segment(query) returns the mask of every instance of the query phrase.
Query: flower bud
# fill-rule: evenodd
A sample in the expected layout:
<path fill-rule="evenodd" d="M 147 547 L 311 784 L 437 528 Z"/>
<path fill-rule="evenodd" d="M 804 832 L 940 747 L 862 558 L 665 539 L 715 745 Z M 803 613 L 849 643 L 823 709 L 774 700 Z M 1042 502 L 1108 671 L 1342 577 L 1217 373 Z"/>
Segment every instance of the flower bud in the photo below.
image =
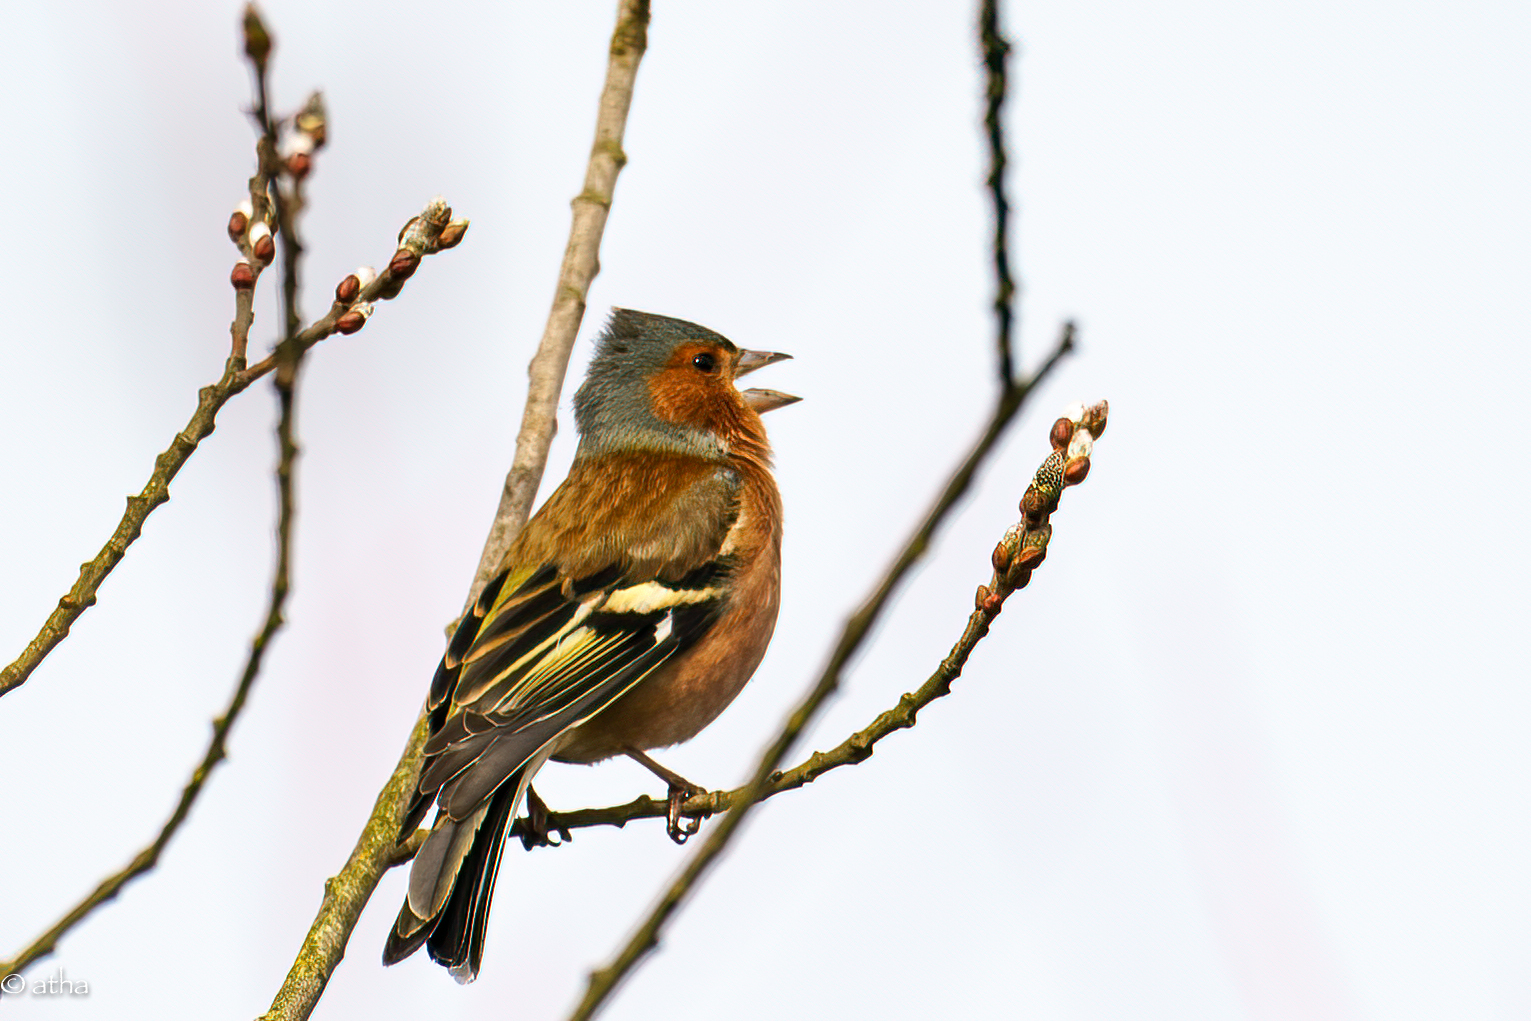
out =
<path fill-rule="evenodd" d="M 353 273 L 344 278 L 337 286 L 335 292 L 335 302 L 342 305 L 349 305 L 356 300 L 360 293 L 361 283 L 356 274 Z"/>
<path fill-rule="evenodd" d="M 1053 450 L 1060 450 L 1066 447 L 1073 433 L 1074 423 L 1066 417 L 1055 421 L 1050 434 L 1050 442 Z"/>
<path fill-rule="evenodd" d="M 254 288 L 255 276 L 251 263 L 243 259 L 235 263 L 230 275 L 230 281 L 235 290 L 240 290 Z"/>
<path fill-rule="evenodd" d="M 246 7 L 243 20 L 243 28 L 245 51 L 255 65 L 263 71 L 272 47 L 272 40 L 254 4 L 250 3 Z"/>
<path fill-rule="evenodd" d="M 457 220 L 448 223 L 442 230 L 436 242 L 436 249 L 445 250 L 455 247 L 463 238 L 470 223 L 466 220 Z"/>
<path fill-rule="evenodd" d="M 415 271 L 420 263 L 420 256 L 406 248 L 400 248 L 389 263 L 388 270 L 389 274 L 399 281 L 407 280 Z"/>
<path fill-rule="evenodd" d="M 365 324 L 367 316 L 357 309 L 352 309 L 343 314 L 336 322 L 335 331 L 344 335 L 353 334 L 361 329 Z"/>
<path fill-rule="evenodd" d="M 315 91 L 307 100 L 304 107 L 295 117 L 294 124 L 296 130 L 309 138 L 316 149 L 321 147 L 326 143 L 327 129 L 327 118 L 321 92 Z"/>
<path fill-rule="evenodd" d="M 1108 401 L 1103 400 L 1085 410 L 1081 423 L 1090 432 L 1093 437 L 1098 439 L 1106 427 L 1109 411 Z"/>
<path fill-rule="evenodd" d="M 227 229 L 230 239 L 237 244 L 244 235 L 249 226 L 250 220 L 253 215 L 253 208 L 250 200 L 246 199 L 237 205 L 228 222 Z"/>
<path fill-rule="evenodd" d="M 1038 545 L 1026 545 L 1021 548 L 1011 566 L 1013 570 L 1017 565 L 1024 569 L 1030 570 L 1038 566 L 1046 557 L 1046 546 Z"/>
<path fill-rule="evenodd" d="M 1063 476 L 1064 484 L 1070 486 L 1080 484 L 1086 477 L 1090 468 L 1090 459 L 1086 456 L 1081 456 L 1068 461 L 1064 469 Z"/>
<path fill-rule="evenodd" d="M 406 243 L 406 239 L 413 236 L 412 232 L 417 231 L 423 219 L 417 215 L 408 220 L 398 234 L 397 242 L 402 246 Z"/>
<path fill-rule="evenodd" d="M 996 545 L 991 556 L 991 563 L 996 574 L 1002 576 L 1009 565 L 1012 555 L 1010 550 L 1003 541 Z"/>
<path fill-rule="evenodd" d="M 1027 489 L 1020 503 L 1020 509 L 1027 520 L 1034 523 L 1040 519 L 1045 509 L 1045 502 L 1043 496 L 1033 485 Z"/>
<path fill-rule="evenodd" d="M 262 222 L 258 222 L 250 230 L 249 236 L 252 253 L 257 260 L 263 264 L 269 264 L 275 257 L 275 246 L 270 227 Z"/>

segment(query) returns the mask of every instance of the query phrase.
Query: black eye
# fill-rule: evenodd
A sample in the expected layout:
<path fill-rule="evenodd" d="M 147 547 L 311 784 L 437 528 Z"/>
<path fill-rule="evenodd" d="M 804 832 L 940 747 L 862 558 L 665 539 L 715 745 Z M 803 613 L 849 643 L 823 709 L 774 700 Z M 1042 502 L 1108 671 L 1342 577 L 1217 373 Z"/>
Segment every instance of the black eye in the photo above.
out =
<path fill-rule="evenodd" d="M 698 354 L 693 357 L 692 362 L 693 366 L 703 373 L 711 373 L 716 369 L 717 365 L 715 357 L 709 353 L 704 352 Z"/>

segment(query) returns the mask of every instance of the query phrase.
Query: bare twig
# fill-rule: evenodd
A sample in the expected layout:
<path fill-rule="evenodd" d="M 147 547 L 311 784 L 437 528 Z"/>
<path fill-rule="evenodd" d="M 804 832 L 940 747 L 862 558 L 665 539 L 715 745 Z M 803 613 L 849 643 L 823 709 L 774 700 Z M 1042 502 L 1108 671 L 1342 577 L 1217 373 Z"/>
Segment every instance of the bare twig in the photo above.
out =
<path fill-rule="evenodd" d="M 621 141 L 638 63 L 645 49 L 649 8 L 647 0 L 621 0 L 584 190 L 574 201 L 574 221 L 548 326 L 530 367 L 531 385 L 517 452 L 469 599 L 476 599 L 494 566 L 525 523 L 542 475 L 555 426 L 556 409 L 573 342 L 584 310 L 585 295 L 597 269 L 599 245 L 618 172 L 625 161 Z M 346 943 L 384 871 L 411 856 L 396 846 L 400 823 L 413 792 L 427 733 L 427 716 L 421 712 L 394 772 L 378 797 L 357 844 L 342 871 L 326 883 L 324 900 L 294 963 L 262 1021 L 298 1021 L 310 1015 L 343 956 Z"/>
<path fill-rule="evenodd" d="M 1010 272 L 1008 249 L 1008 220 L 1010 207 L 1005 194 L 1005 174 L 1008 162 L 1004 143 L 1002 113 L 1007 93 L 1006 67 L 1011 46 L 999 32 L 998 0 L 983 0 L 980 15 L 980 38 L 987 72 L 985 126 L 989 146 L 990 166 L 987 182 L 994 211 L 993 259 L 997 293 L 993 305 L 997 321 L 998 368 L 1002 384 L 1010 388 L 1014 379 L 1012 333 L 1015 285 Z"/>
<path fill-rule="evenodd" d="M 599 269 L 599 249 L 618 174 L 628 159 L 621 145 L 638 67 L 646 49 L 650 0 L 620 0 L 617 23 L 612 37 L 607 74 L 600 100 L 596 131 L 582 192 L 573 201 L 573 222 L 545 332 L 529 367 L 530 386 L 513 462 L 505 481 L 501 499 L 465 604 L 470 607 L 497 570 L 502 557 L 528 517 L 540 483 L 556 427 L 556 410 L 572 348 L 583 317 L 588 290 Z"/>
<path fill-rule="evenodd" d="M 52 952 L 61 937 L 100 906 L 115 898 L 128 882 L 154 868 L 162 851 L 184 822 L 216 765 L 226 757 L 226 740 L 262 667 L 264 652 L 283 623 L 283 611 L 290 588 L 294 469 L 298 451 L 293 430 L 297 364 L 305 351 L 290 343 L 297 327 L 296 296 L 301 247 L 291 240 L 283 253 L 288 336 L 279 348 L 283 369 L 275 378 L 281 412 L 276 430 L 279 449 L 277 472 L 278 503 L 276 564 L 265 619 L 252 644 L 242 675 L 226 708 L 214 721 L 212 737 L 203 757 L 184 787 L 175 809 L 154 840 L 123 869 L 103 880 L 94 891 L 12 960 L 0 964 L 0 975 L 18 972 Z M 250 188 L 263 191 L 277 169 L 265 154 L 275 152 L 276 127 L 269 116 L 265 70 L 270 40 L 252 7 L 246 15 L 247 50 L 254 66 L 257 119 L 262 133 L 257 144 L 261 166 Z M 250 288 L 238 288 L 235 334 L 238 343 L 240 315 L 247 310 L 242 302 L 253 289 L 253 275 Z M 290 239 L 296 236 L 289 216 L 281 231 Z M 230 357 L 230 370 L 242 358 L 237 354 Z"/>
<path fill-rule="evenodd" d="M 212 737 L 202 758 L 185 785 L 177 805 L 153 842 L 138 853 L 125 868 L 103 880 L 94 891 L 12 960 L 0 963 L 0 975 L 18 972 L 54 951 L 57 941 L 99 907 L 116 897 L 127 883 L 155 867 L 163 850 L 184 822 L 215 767 L 226 757 L 226 740 L 261 669 L 264 653 L 283 622 L 283 611 L 289 592 L 293 511 L 293 473 L 298 451 L 293 435 L 296 372 L 277 374 L 280 413 L 277 430 L 280 454 L 276 473 L 279 494 L 276 563 L 265 619 L 252 643 L 242 674 L 224 711 L 214 720 Z M 302 358 L 302 350 L 293 349 L 294 360 Z"/>
<path fill-rule="evenodd" d="M 214 431 L 216 417 L 226 403 L 277 366 L 279 354 L 275 352 L 247 368 L 242 353 L 230 355 L 221 380 L 199 391 L 198 404 L 189 422 L 173 439 L 170 446 L 157 457 L 149 481 L 139 495 L 129 497 L 126 510 L 113 535 L 93 560 L 81 566 L 81 575 L 19 657 L 0 671 L 0 696 L 23 684 L 37 666 L 68 634 L 71 627 L 95 600 L 100 586 L 139 537 L 148 515 L 169 500 L 169 485 L 205 438 Z M 451 209 L 438 198 L 406 226 L 399 251 L 382 275 L 365 274 L 369 280 L 362 286 L 356 276 L 348 277 L 337 290 L 337 300 L 323 317 L 286 339 L 300 355 L 331 335 L 360 328 L 374 301 L 396 296 L 422 256 L 456 245 L 466 229 L 466 221 L 451 221 Z M 249 286 L 236 287 L 236 315 L 231 331 L 241 352 L 253 318 L 253 274 Z M 338 296 L 352 281 L 355 288 L 344 302 Z M 252 179 L 252 193 L 257 190 L 259 175 Z"/>
<path fill-rule="evenodd" d="M 1009 45 L 999 36 L 994 0 L 985 0 L 980 35 L 990 73 L 988 84 L 988 125 L 993 163 L 989 182 L 996 209 L 994 249 L 997 286 L 995 305 L 998 322 L 996 345 L 1001 391 L 987 427 L 866 602 L 847 623 L 825 669 L 760 758 L 751 782 L 733 800 L 727 815 L 712 830 L 616 957 L 607 965 L 591 973 L 585 995 L 570 1017 L 574 1021 L 592 1018 L 624 977 L 656 946 L 663 927 L 728 844 L 749 811 L 765 793 L 782 759 L 827 699 L 838 689 L 842 670 L 880 616 L 892 594 L 915 563 L 923 556 L 938 526 L 970 484 L 976 472 L 1039 381 L 1073 345 L 1073 324 L 1066 325 L 1057 349 L 1032 379 L 1020 385 L 1014 379 L 1011 348 L 1014 287 L 1009 275 L 1006 228 L 1008 209 L 1003 193 L 1004 148 L 999 119 L 1005 92 L 1004 64 Z"/>

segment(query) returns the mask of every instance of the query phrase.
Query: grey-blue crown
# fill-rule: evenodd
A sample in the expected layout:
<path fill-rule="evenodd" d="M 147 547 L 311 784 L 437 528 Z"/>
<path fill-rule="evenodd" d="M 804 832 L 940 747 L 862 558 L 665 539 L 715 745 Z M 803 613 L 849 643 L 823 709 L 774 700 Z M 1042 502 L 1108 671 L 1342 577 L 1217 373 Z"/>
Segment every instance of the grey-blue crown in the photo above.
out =
<path fill-rule="evenodd" d="M 581 435 L 581 452 L 586 454 L 621 448 L 654 448 L 679 449 L 704 454 L 713 452 L 719 442 L 711 436 L 654 418 L 646 387 L 637 383 L 663 368 L 679 344 L 699 341 L 717 344 L 732 352 L 737 347 L 720 334 L 688 321 L 616 307 L 599 339 L 586 378 L 574 397 L 575 420 Z"/>

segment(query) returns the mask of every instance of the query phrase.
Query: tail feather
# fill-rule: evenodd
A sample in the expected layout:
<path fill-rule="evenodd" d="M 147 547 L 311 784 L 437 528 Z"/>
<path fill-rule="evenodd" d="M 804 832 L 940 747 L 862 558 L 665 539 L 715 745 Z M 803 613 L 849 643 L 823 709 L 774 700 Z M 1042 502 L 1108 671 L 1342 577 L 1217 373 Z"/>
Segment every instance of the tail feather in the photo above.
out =
<path fill-rule="evenodd" d="M 427 941 L 427 949 L 432 959 L 445 967 L 458 982 L 465 984 L 476 979 L 482 960 L 485 935 L 495 882 L 516 793 L 515 787 L 507 784 L 492 799 L 487 816 L 471 849 L 462 862 L 456 885 Z"/>
<path fill-rule="evenodd" d="M 451 855 L 437 865 L 438 869 L 455 865 L 450 894 L 433 917 L 423 917 L 411 908 L 411 899 L 407 897 L 385 945 L 383 959 L 385 966 L 399 962 L 426 944 L 431 958 L 441 964 L 461 983 L 471 982 L 477 975 L 482 958 L 486 924 L 505 835 L 519 794 L 518 783 L 504 784 L 491 798 L 468 852 L 457 861 Z M 434 888 L 443 877 L 433 875 L 425 878 Z M 417 877 L 411 875 L 412 887 Z"/>

